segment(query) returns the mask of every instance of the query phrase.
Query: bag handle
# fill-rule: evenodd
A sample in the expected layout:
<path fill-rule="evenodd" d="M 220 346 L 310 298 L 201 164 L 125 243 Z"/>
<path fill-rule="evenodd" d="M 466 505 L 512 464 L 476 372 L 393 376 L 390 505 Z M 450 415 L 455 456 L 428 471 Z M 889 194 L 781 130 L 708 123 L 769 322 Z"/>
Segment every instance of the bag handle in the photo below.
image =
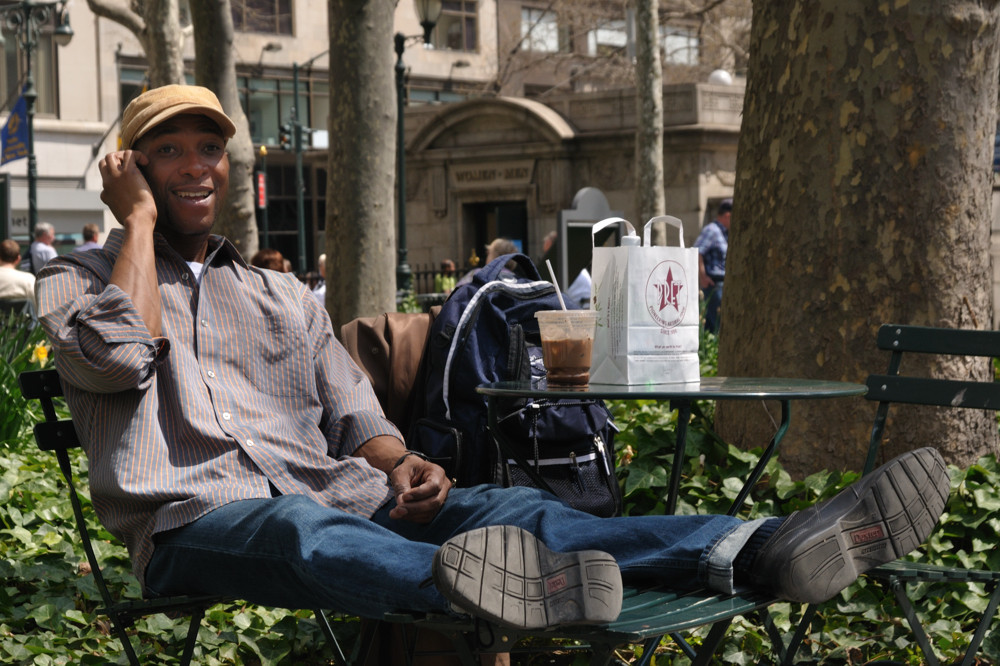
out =
<path fill-rule="evenodd" d="M 514 260 L 520 267 L 527 278 L 533 281 L 537 281 L 541 279 L 537 269 L 529 257 L 523 254 L 516 253 L 499 256 L 476 273 L 476 278 L 480 279 L 484 282 L 490 282 L 496 280 L 508 262 Z"/>
<path fill-rule="evenodd" d="M 671 216 L 664 215 L 654 217 L 649 220 L 644 227 L 643 244 L 647 247 L 651 245 L 651 232 L 653 223 L 662 222 L 677 228 L 679 234 L 679 247 L 684 249 L 685 245 L 683 230 L 683 223 L 679 218 Z"/>
<path fill-rule="evenodd" d="M 609 217 L 595 224 L 592 228 L 592 249 L 595 245 L 595 239 L 598 232 L 614 224 L 623 223 L 627 229 L 627 237 L 637 237 L 635 229 L 631 223 L 623 218 L 619 217 Z"/>

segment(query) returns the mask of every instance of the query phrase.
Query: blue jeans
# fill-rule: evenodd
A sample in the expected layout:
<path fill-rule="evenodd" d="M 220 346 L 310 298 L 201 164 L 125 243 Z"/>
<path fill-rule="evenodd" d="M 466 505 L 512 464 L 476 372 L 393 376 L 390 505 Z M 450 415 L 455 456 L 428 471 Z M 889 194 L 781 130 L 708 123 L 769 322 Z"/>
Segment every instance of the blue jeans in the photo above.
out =
<path fill-rule="evenodd" d="M 489 525 L 515 525 L 530 531 L 554 551 L 597 549 L 614 555 L 625 579 L 654 578 L 683 590 L 707 584 L 712 566 L 730 567 L 742 541 L 732 535 L 752 525 L 728 516 L 661 516 L 598 518 L 576 510 L 536 489 L 481 486 L 452 490 L 443 508 L 431 523 L 422 525 L 388 518 L 392 501 L 369 520 L 315 503 L 301 495 L 238 501 L 222 506 L 186 526 L 157 535 L 154 555 L 145 575 L 149 594 L 220 594 L 270 606 L 333 609 L 362 616 L 376 617 L 393 610 L 448 611 L 448 604 L 430 581 L 432 558 L 440 544 L 456 534 Z"/>

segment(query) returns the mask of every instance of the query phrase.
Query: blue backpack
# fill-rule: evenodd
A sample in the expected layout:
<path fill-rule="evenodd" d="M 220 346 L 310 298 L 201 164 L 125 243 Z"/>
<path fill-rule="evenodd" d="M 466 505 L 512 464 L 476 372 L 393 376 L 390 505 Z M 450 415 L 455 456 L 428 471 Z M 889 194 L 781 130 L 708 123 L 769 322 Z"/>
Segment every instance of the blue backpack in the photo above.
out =
<path fill-rule="evenodd" d="M 537 486 L 551 491 L 576 507 L 601 516 L 616 515 L 621 510 L 621 492 L 614 472 L 613 439 L 615 428 L 603 401 L 591 399 L 569 400 L 512 400 L 502 406 L 498 424 L 512 448 L 501 450 L 487 430 L 487 398 L 475 392 L 476 387 L 489 382 L 539 379 L 545 376 L 536 311 L 561 308 L 553 283 L 542 281 L 531 259 L 520 253 L 497 258 L 475 274 L 471 283 L 458 286 L 452 293 L 433 322 L 425 352 L 426 383 L 424 411 L 409 436 L 409 447 L 420 451 L 442 467 L 462 486 L 490 483 Z M 518 277 L 505 267 L 512 260 L 526 277 Z"/>

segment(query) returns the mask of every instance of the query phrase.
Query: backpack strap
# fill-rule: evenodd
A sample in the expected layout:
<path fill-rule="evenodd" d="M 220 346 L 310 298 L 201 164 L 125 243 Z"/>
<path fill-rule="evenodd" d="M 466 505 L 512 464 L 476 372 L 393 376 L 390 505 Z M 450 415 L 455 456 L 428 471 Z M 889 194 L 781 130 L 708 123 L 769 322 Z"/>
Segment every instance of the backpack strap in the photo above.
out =
<path fill-rule="evenodd" d="M 501 273 L 508 262 L 512 260 L 516 262 L 522 270 L 525 277 L 532 281 L 537 281 L 541 279 L 537 269 L 529 257 L 523 254 L 507 254 L 495 259 L 477 273 L 475 277 L 483 282 L 490 282 L 498 279 Z"/>
<path fill-rule="evenodd" d="M 522 281 L 511 283 L 495 280 L 491 280 L 476 291 L 464 309 L 457 323 L 448 350 L 443 371 L 442 394 L 446 420 L 452 420 L 451 407 L 451 392 L 450 387 L 454 361 L 459 351 L 466 343 L 469 332 L 481 309 L 481 305 L 493 292 L 504 291 L 528 299 L 539 295 L 553 293 L 555 287 L 549 282 L 538 280 L 528 282 Z M 495 260 L 489 266 L 509 257 L 524 257 L 530 264 L 530 259 L 523 255 L 506 255 Z M 479 272 L 475 277 L 479 280 Z"/>

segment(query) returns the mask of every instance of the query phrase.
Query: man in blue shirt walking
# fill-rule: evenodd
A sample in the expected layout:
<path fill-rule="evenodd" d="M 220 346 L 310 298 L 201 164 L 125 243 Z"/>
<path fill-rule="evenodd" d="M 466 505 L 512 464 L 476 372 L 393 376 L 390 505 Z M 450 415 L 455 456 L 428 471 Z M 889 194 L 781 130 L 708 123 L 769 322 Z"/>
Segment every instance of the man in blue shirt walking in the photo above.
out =
<path fill-rule="evenodd" d="M 725 266 L 728 247 L 728 234 L 730 225 L 732 206 L 732 199 L 726 198 L 719 205 L 716 218 L 703 228 L 694 245 L 699 249 L 699 284 L 707 301 L 705 313 L 705 329 L 717 334 L 719 326 L 719 310 L 721 303 L 725 273 Z"/>

